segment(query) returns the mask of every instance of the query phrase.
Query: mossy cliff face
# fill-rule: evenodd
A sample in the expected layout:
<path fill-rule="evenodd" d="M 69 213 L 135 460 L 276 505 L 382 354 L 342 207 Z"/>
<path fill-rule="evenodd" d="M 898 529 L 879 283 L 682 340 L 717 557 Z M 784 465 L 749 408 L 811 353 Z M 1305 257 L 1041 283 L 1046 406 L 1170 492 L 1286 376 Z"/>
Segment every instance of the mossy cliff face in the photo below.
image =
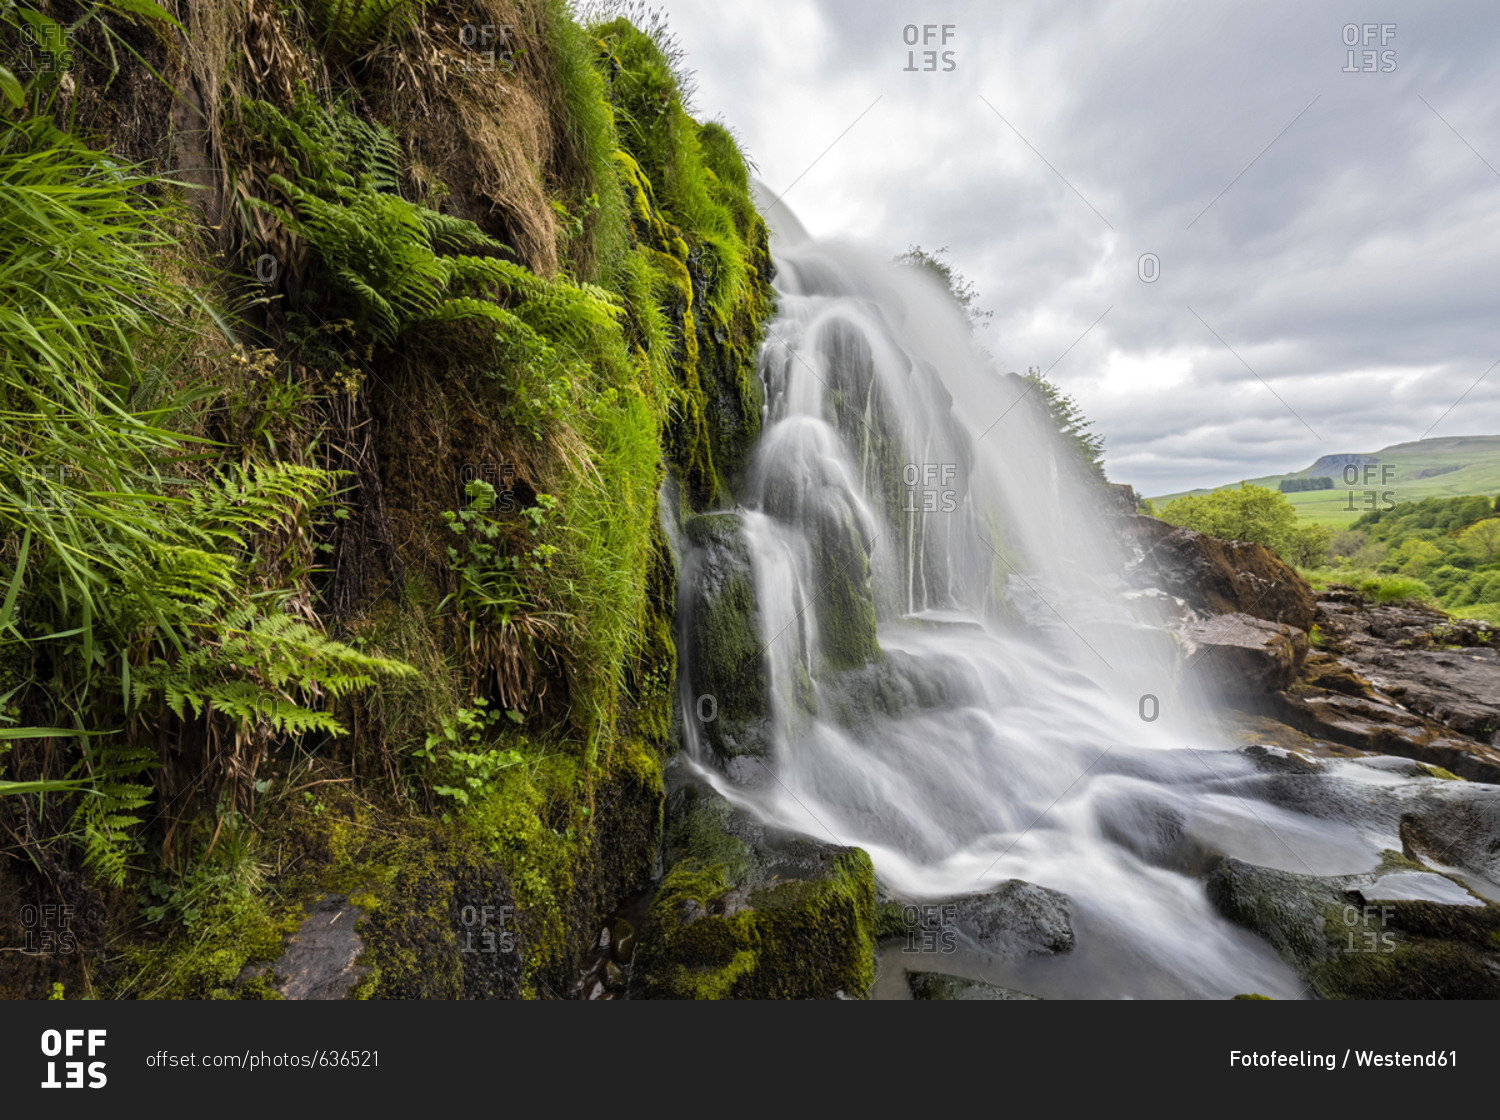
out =
<path fill-rule="evenodd" d="M 194 50 L 176 50 L 177 30 L 104 12 L 84 30 L 93 46 L 116 24 L 202 112 L 206 127 L 173 128 L 171 90 L 143 77 L 116 85 L 103 64 L 79 70 L 80 126 L 110 138 L 118 152 L 159 153 L 165 166 L 202 167 L 198 230 L 186 229 L 159 264 L 174 277 L 228 268 L 232 282 L 203 296 L 226 329 L 222 346 L 168 372 L 197 409 L 150 422 L 216 442 L 215 470 L 328 467 L 326 496 L 216 536 L 226 564 L 264 560 L 235 595 L 307 621 L 313 644 L 338 635 L 383 670 L 363 685 L 329 675 L 293 698 L 276 691 L 276 720 L 157 703 L 127 705 L 139 739 L 117 777 L 161 799 L 115 840 L 153 855 L 110 891 L 88 881 L 64 812 L 45 822 L 51 854 L 0 887 L 22 901 L 65 886 L 97 953 L 104 928 L 126 929 L 123 969 L 92 968 L 101 995 L 249 995 L 243 965 L 270 958 L 307 899 L 334 890 L 358 900 L 369 966 L 361 996 L 567 996 L 580 955 L 602 918 L 649 883 L 661 830 L 663 764 L 677 750 L 677 569 L 659 520 L 664 481 L 680 516 L 726 504 L 758 436 L 762 401 L 755 359 L 772 303 L 766 227 L 751 203 L 745 160 L 727 129 L 692 119 L 665 38 L 620 20 L 584 28 L 560 0 L 434 0 L 387 24 L 373 17 L 335 36 L 301 5 L 183 3 L 176 6 Z M 477 963 L 460 949 L 466 907 L 513 905 L 514 954 Z M 219 741 L 254 744 L 195 786 L 194 754 Z M 496 66 L 457 34 L 468 25 L 507 29 Z M 751 715 L 765 693 L 725 679 L 717 699 Z M 215 645 L 214 666 L 234 688 L 262 678 Z M 282 717 L 297 701 L 329 712 L 316 736 Z M 0 979 L 6 992 L 75 977 L 34 969 Z M 254 274 L 260 297 L 240 320 L 227 308 Z M 117 727 L 121 697 L 100 692 L 95 723 Z M 726 651 L 752 638 L 745 616 L 726 621 Z M 0 775 L 60 778 L 78 758 L 58 746 L 55 772 Z M 16 606 L 22 628 L 44 628 L 29 595 Z M 30 692 L 24 722 L 49 727 Z M 244 843 L 208 842 L 230 828 Z M 158 861 L 167 835 L 180 849 Z"/>
<path fill-rule="evenodd" d="M 652 903 L 632 972 L 632 994 L 649 998 L 856 998 L 864 996 L 874 979 L 875 882 L 872 864 L 864 851 L 771 834 L 715 794 L 694 786 L 672 794 L 665 850 L 671 868 Z"/>

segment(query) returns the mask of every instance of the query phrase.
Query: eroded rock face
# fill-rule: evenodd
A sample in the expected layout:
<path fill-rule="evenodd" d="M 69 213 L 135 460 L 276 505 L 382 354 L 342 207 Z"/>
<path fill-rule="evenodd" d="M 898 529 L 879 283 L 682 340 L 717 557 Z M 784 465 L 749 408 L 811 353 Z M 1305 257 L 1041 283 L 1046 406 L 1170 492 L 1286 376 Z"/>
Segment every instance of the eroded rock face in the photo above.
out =
<path fill-rule="evenodd" d="M 1137 555 L 1132 569 L 1138 587 L 1158 587 L 1209 614 L 1242 614 L 1307 630 L 1315 619 L 1315 600 L 1310 587 L 1300 575 L 1264 546 L 1246 542 L 1220 540 L 1146 516 L 1123 519 L 1125 537 Z"/>
<path fill-rule="evenodd" d="M 1440 612 L 1421 607 L 1365 604 L 1356 597 L 1336 590 L 1319 602 L 1319 626 L 1345 665 L 1403 708 L 1492 747 L 1500 735 L 1500 652 L 1489 643 L 1500 639 L 1486 624 L 1450 619 Z"/>
<path fill-rule="evenodd" d="M 1224 695 L 1255 695 L 1287 688 L 1296 677 L 1309 647 L 1307 634 L 1301 629 L 1240 613 L 1230 613 L 1188 623 L 1177 631 L 1186 643 L 1185 653 L 1189 670 L 1210 689 Z"/>
<path fill-rule="evenodd" d="M 1365 751 L 1397 755 L 1444 768 L 1463 778 L 1500 783 L 1500 653 L 1489 646 L 1493 632 L 1485 625 L 1449 619 L 1444 613 L 1418 606 L 1369 603 L 1351 589 L 1333 586 L 1318 599 L 1317 625 L 1323 650 L 1308 657 L 1301 679 L 1269 704 L 1270 714 L 1313 737 Z"/>

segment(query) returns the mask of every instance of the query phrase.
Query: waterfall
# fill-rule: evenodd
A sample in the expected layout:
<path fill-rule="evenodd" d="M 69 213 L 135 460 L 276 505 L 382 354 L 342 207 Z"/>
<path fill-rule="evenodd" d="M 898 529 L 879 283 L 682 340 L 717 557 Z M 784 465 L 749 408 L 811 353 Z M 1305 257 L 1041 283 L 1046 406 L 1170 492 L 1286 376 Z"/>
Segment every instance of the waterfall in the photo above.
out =
<path fill-rule="evenodd" d="M 1241 792 L 1252 765 L 1215 735 L 1207 706 L 1180 678 L 1174 639 L 1134 608 L 1107 513 L 1023 379 L 1002 373 L 974 346 L 966 320 L 938 281 L 921 270 L 882 261 L 855 247 L 812 240 L 778 206 L 773 240 L 778 308 L 760 356 L 767 401 L 762 435 L 736 510 L 689 518 L 683 546 L 683 687 L 688 766 L 733 802 L 790 831 L 869 851 L 883 884 L 904 899 L 944 899 L 1019 878 L 1069 894 L 1080 939 L 1068 961 L 1014 966 L 1068 971 L 1050 981 L 1055 992 L 1080 995 L 1297 995 L 1301 985 L 1269 946 L 1218 916 L 1195 875 L 1172 863 L 1187 831 L 1215 848 L 1272 866 L 1325 873 L 1366 869 L 1390 839 L 1290 812 Z"/>

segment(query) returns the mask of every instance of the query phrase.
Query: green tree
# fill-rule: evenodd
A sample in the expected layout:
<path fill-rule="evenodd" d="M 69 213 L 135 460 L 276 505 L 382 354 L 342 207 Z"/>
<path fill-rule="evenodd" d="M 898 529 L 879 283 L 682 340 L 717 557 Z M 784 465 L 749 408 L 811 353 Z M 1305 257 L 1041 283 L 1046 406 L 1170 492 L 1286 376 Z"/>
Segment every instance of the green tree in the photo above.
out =
<path fill-rule="evenodd" d="M 1050 382 L 1044 379 L 1039 369 L 1032 366 L 1024 377 L 1034 388 L 1030 393 L 1039 399 L 1046 409 L 1058 431 L 1075 451 L 1079 460 L 1087 472 L 1101 480 L 1105 478 L 1103 455 L 1105 439 L 1102 435 L 1088 430 L 1094 423 L 1086 418 L 1074 399 L 1064 393 Z"/>
<path fill-rule="evenodd" d="M 1465 551 L 1481 563 L 1488 563 L 1500 558 L 1500 518 L 1487 518 L 1476 522 L 1463 531 L 1459 539 Z"/>
<path fill-rule="evenodd" d="M 1179 497 L 1166 504 L 1160 515 L 1163 520 L 1223 539 L 1259 543 L 1276 551 L 1285 558 L 1297 554 L 1298 517 L 1296 508 L 1284 495 L 1265 487 L 1242 483 L 1238 489 L 1226 489 L 1204 494 Z M 1327 537 L 1322 541 L 1322 549 L 1326 553 Z"/>
<path fill-rule="evenodd" d="M 978 294 L 973 284 L 964 277 L 950 264 L 942 259 L 949 251 L 947 245 L 932 253 L 928 253 L 919 246 L 911 245 L 906 252 L 897 256 L 896 262 L 908 266 L 927 269 L 940 280 L 963 311 L 969 320 L 971 327 L 988 326 L 986 320 L 992 318 L 994 312 L 978 307 Z"/>

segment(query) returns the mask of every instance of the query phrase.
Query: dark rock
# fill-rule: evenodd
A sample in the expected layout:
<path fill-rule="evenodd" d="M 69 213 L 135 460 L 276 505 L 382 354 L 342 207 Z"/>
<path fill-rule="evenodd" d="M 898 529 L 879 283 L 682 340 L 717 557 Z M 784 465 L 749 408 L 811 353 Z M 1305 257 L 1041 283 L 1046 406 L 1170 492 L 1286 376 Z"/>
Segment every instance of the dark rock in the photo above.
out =
<path fill-rule="evenodd" d="M 1240 613 L 1231 613 L 1187 624 L 1178 631 L 1186 643 L 1189 670 L 1207 687 L 1223 695 L 1253 695 L 1278 691 L 1289 686 L 1296 677 L 1308 649 L 1307 635 L 1301 629 Z"/>
<path fill-rule="evenodd" d="M 981 951 L 1003 957 L 1050 955 L 1069 952 L 1075 944 L 1068 898 L 1064 893 L 1013 878 L 990 891 L 949 900 L 954 907 L 954 924 L 959 934 Z"/>
<path fill-rule="evenodd" d="M 1375 686 L 1406 708 L 1473 739 L 1492 745 L 1500 729 L 1500 653 L 1493 649 L 1467 649 L 1455 651 L 1385 649 L 1364 651 L 1359 663 L 1363 672 Z"/>
<path fill-rule="evenodd" d="M 1131 569 L 1138 587 L 1159 587 L 1202 611 L 1215 614 L 1237 613 L 1308 630 L 1315 618 L 1315 601 L 1310 587 L 1294 569 L 1284 563 L 1269 548 L 1248 542 L 1220 540 L 1146 516 L 1136 516 L 1123 520 L 1126 539 L 1138 555 Z"/>
<path fill-rule="evenodd" d="M 1477 897 L 1452 880 L 1433 873 L 1391 852 L 1371 874 L 1324 878 L 1269 869 L 1226 858 L 1208 876 L 1208 897 L 1227 918 L 1263 936 L 1320 998 L 1388 999 L 1500 998 L 1500 908 Z M 1430 878 L 1447 884 L 1441 891 L 1432 890 L 1424 881 Z"/>
<path fill-rule="evenodd" d="M 288 1000 L 335 1000 L 347 998 L 368 970 L 355 964 L 365 948 L 355 928 L 363 912 L 342 896 L 335 895 L 318 899 L 305 908 L 303 920 L 288 942 L 285 952 L 273 967 L 278 979 L 274 989 Z"/>
<path fill-rule="evenodd" d="M 687 606 L 690 656 L 688 664 L 694 709 L 684 714 L 686 719 L 695 720 L 721 762 L 727 763 L 743 756 L 765 757 L 771 751 L 769 668 L 763 641 L 754 573 L 739 514 L 719 513 L 689 518 L 684 529 L 692 547 L 683 558 L 683 587 L 692 588 Z"/>
<path fill-rule="evenodd" d="M 908 971 L 905 977 L 914 1000 L 1037 1000 L 1041 998 L 1014 989 L 994 985 L 981 981 L 935 972 L 919 972 Z"/>
<path fill-rule="evenodd" d="M 1276 697 L 1277 717 L 1310 735 L 1346 744 L 1363 751 L 1400 756 L 1437 766 L 1470 780 L 1500 783 L 1500 751 L 1462 736 L 1433 721 L 1417 716 L 1393 703 L 1313 689 L 1299 689 Z"/>
<path fill-rule="evenodd" d="M 632 924 L 624 918 L 618 918 L 613 925 L 613 954 L 616 961 L 623 965 L 628 965 L 634 952 L 636 939 L 636 933 Z"/>

